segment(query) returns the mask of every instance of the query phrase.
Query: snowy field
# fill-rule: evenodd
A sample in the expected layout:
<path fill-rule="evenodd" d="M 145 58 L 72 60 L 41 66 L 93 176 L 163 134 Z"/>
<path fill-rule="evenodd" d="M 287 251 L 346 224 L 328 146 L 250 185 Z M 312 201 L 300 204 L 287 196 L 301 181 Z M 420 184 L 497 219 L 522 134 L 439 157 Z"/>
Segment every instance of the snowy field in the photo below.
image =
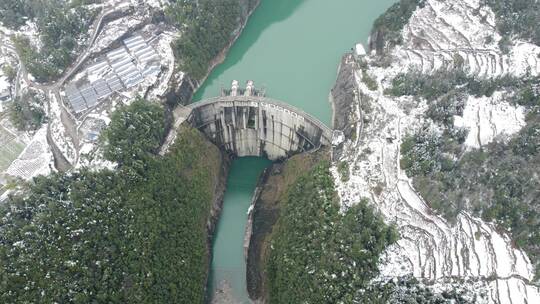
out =
<path fill-rule="evenodd" d="M 10 165 L 19 155 L 23 151 L 25 144 L 18 139 L 17 136 L 6 129 L 0 125 L 0 173 L 7 169 Z"/>
<path fill-rule="evenodd" d="M 499 43 L 502 37 L 496 30 L 494 13 L 487 7 L 480 6 L 480 0 L 473 0 L 441 1 L 431 0 L 426 2 L 425 7 L 416 11 L 403 31 L 404 45 L 394 50 L 394 55 L 399 58 L 404 67 L 413 70 L 419 70 L 425 73 L 431 73 L 439 69 L 449 69 L 460 65 L 468 74 L 488 78 L 492 78 L 508 74 L 522 76 L 529 72 L 533 75 L 540 75 L 540 47 L 524 41 L 514 41 L 509 54 L 502 54 L 499 48 Z M 478 9 L 478 14 L 475 14 L 474 9 Z"/>
<path fill-rule="evenodd" d="M 48 145 L 46 137 L 47 127 L 45 126 L 38 130 L 28 145 L 23 151 L 21 155 L 10 165 L 6 172 L 9 176 L 18 177 L 24 180 L 29 180 L 34 177 L 40 175 L 48 175 L 53 171 L 54 165 L 52 154 Z"/>
<path fill-rule="evenodd" d="M 505 136 L 510 136 L 518 132 L 525 126 L 525 109 L 522 107 L 516 107 L 511 105 L 505 101 L 502 92 L 496 92 L 490 97 L 483 97 L 479 98 L 469 97 L 466 103 L 463 116 L 458 116 L 454 117 L 455 121 L 454 123 L 456 127 L 463 127 L 469 130 L 465 143 L 468 147 L 477 148 L 484 146 L 498 138 Z"/>

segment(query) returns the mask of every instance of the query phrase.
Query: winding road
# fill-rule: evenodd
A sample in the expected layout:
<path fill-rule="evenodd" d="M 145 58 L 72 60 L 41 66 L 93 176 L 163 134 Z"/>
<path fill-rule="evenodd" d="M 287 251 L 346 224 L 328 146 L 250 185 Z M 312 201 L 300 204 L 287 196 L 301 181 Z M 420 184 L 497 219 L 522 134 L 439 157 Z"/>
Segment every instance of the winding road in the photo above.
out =
<path fill-rule="evenodd" d="M 59 105 L 62 113 L 61 114 L 65 119 L 58 117 L 69 135 L 72 139 L 76 147 L 78 156 L 78 146 L 79 140 L 77 132 L 72 130 L 77 130 L 76 122 L 70 113 L 65 107 L 60 98 L 60 91 L 65 82 L 76 73 L 91 55 L 91 50 L 95 43 L 103 27 L 105 18 L 126 6 L 119 5 L 112 8 L 103 9 L 90 28 L 92 29 L 92 33 L 86 47 L 81 55 L 76 60 L 63 74 L 59 79 L 48 83 L 38 83 L 29 79 L 29 75 L 20 56 L 12 45 L 0 42 L 0 46 L 2 46 L 9 50 L 19 60 L 19 66 L 15 82 L 15 90 L 14 94 L 15 98 L 21 96 L 20 83 L 24 82 L 30 87 L 42 91 L 47 97 L 47 112 L 51 114 L 51 104 L 53 95 Z M 51 123 L 47 127 L 47 141 L 50 147 L 54 157 L 56 169 L 60 171 L 67 171 L 72 168 L 72 164 L 67 160 L 54 140 L 51 133 Z M 3 36 L 8 37 L 5 33 L 0 32 Z"/>

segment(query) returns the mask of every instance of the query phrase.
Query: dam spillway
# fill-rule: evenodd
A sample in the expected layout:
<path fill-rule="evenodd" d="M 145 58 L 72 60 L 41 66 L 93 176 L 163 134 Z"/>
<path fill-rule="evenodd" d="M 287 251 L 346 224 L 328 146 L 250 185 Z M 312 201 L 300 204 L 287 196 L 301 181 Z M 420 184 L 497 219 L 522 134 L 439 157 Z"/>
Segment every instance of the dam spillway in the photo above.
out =
<path fill-rule="evenodd" d="M 281 101 L 266 97 L 255 89 L 252 82 L 248 82 L 245 90 L 238 88 L 237 82 L 233 82 L 231 90 L 222 90 L 222 96 L 208 99 L 185 107 L 178 107 L 174 113 L 176 124 L 186 121 L 206 135 L 212 142 L 238 157 L 253 156 L 265 157 L 271 160 L 276 160 L 288 157 L 294 154 L 316 150 L 323 146 L 329 146 L 332 141 L 332 130 L 312 116 Z"/>

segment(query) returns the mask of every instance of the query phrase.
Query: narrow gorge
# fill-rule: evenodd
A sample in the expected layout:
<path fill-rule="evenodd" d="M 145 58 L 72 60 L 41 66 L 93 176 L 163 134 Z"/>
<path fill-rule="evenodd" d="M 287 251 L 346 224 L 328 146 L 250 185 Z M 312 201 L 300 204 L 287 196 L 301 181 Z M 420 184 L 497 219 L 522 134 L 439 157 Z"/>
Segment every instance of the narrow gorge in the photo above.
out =
<path fill-rule="evenodd" d="M 263 1 L 251 17 L 242 34 L 230 50 L 224 62 L 215 69 L 194 96 L 195 104 L 199 101 L 220 96 L 222 89 L 229 89 L 233 80 L 238 80 L 241 87 L 249 80 L 254 82 L 257 88 L 264 90 L 267 97 L 281 100 L 312 115 L 327 126 L 331 125 L 331 105 L 328 100 L 329 93 L 335 81 L 335 74 L 341 55 L 359 40 L 366 42 L 374 19 L 386 9 L 394 1 L 382 1 L 375 3 L 359 3 L 355 1 L 341 1 L 334 3 L 320 0 L 312 1 L 289 1 L 281 0 L 269 2 Z M 238 180 L 226 190 L 232 193 L 243 193 L 243 197 L 224 201 L 224 214 L 236 205 L 244 206 L 245 210 L 233 217 L 224 219 L 219 223 L 214 242 L 214 252 L 213 277 L 210 282 L 211 294 L 226 279 L 235 282 L 245 282 L 239 286 L 230 287 L 236 294 L 236 301 L 243 303 L 248 301 L 245 278 L 245 260 L 242 246 L 235 245 L 236 250 L 227 248 L 227 242 L 220 238 L 230 239 L 231 244 L 239 244 L 244 238 L 244 233 L 233 236 L 228 231 L 245 231 L 248 210 L 255 190 L 256 180 L 247 180 L 247 176 L 254 176 L 253 171 L 245 167 L 243 159 L 232 162 L 231 172 L 238 172 L 241 167 L 246 180 Z M 269 163 L 263 159 L 259 159 L 256 164 L 254 159 L 249 161 L 258 176 Z M 238 267 L 244 270 L 239 275 L 244 277 L 241 281 L 229 275 L 237 272 Z M 328 22 L 319 22 L 322 15 L 337 17 L 328 18 Z M 362 26 L 358 27 L 357 20 L 362 20 Z M 268 153 L 271 158 L 281 158 Z M 237 265 L 231 269 L 226 265 Z M 327 144 L 329 135 L 325 135 Z M 227 258 L 221 257 L 221 251 Z M 356 30 L 343 31 L 352 28 Z"/>

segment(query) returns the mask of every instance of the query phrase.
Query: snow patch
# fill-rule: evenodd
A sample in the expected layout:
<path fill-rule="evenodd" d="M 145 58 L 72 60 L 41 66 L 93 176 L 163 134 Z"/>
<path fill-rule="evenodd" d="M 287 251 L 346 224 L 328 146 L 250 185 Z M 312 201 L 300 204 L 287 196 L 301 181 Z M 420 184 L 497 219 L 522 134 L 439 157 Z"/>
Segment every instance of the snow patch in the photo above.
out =
<path fill-rule="evenodd" d="M 40 175 L 48 175 L 53 171 L 54 165 L 53 157 L 48 145 L 46 137 L 47 131 L 47 125 L 38 130 L 28 145 L 21 154 L 9 167 L 6 172 L 9 175 L 20 178 L 25 180 L 29 180 L 34 177 Z"/>
<path fill-rule="evenodd" d="M 474 148 L 479 148 L 488 144 L 503 136 L 510 136 L 520 131 L 526 125 L 525 118 L 526 111 L 524 107 L 520 106 L 514 106 L 503 100 L 504 96 L 502 92 L 495 92 L 492 97 L 479 97 L 469 96 L 464 109 L 463 116 L 454 116 L 454 126 L 468 129 L 469 132 L 465 143 L 467 147 Z"/>
<path fill-rule="evenodd" d="M 10 84 L 7 77 L 2 75 L 1 77 L 0 75 L 0 93 L 4 92 L 5 91 L 9 90 L 10 86 Z"/>

